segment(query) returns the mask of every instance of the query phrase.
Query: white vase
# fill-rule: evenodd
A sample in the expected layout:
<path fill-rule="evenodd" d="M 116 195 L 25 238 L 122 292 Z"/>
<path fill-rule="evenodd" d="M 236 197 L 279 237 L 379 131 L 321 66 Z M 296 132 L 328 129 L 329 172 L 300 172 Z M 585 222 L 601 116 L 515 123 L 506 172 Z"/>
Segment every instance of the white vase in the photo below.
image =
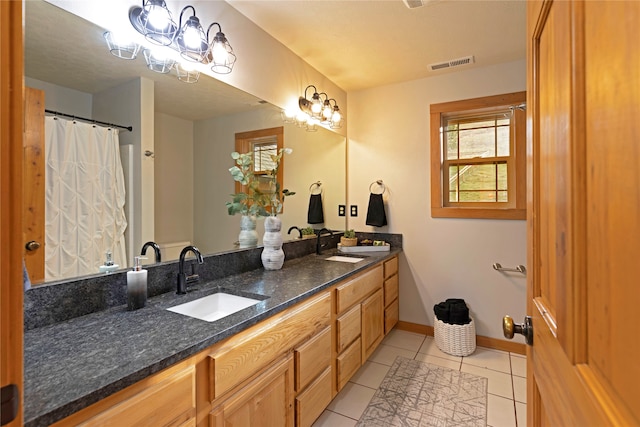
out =
<path fill-rule="evenodd" d="M 242 215 L 240 223 L 240 232 L 238 240 L 241 248 L 256 246 L 258 241 L 258 234 L 256 230 L 256 217 L 248 215 Z"/>
<path fill-rule="evenodd" d="M 277 270 L 281 269 L 284 262 L 284 254 L 282 247 L 283 239 L 281 233 L 281 219 L 275 216 L 269 216 L 265 218 L 265 232 L 263 238 L 263 242 L 264 248 L 261 257 L 263 265 L 266 270 Z"/>

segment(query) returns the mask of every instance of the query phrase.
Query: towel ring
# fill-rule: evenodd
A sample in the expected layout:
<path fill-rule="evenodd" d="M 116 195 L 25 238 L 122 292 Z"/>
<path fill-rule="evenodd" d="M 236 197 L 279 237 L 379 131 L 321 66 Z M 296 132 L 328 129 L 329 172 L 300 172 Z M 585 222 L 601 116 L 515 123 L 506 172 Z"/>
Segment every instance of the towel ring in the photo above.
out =
<path fill-rule="evenodd" d="M 386 190 L 386 188 L 382 180 L 378 180 L 371 183 L 369 189 L 370 193 L 375 194 L 384 194 L 384 193 Z M 374 193 L 372 192 L 372 188 L 374 185 L 375 184 L 376 184 L 381 187 L 382 187 L 382 192 L 378 193 Z"/>
<path fill-rule="evenodd" d="M 322 187 L 321 189 L 322 184 L 321 181 L 318 181 L 314 183 L 309 187 L 310 194 L 322 194 Z M 319 190 L 319 192 L 317 193 L 312 192 L 315 190 Z M 318 188 L 313 188 L 316 187 Z"/>

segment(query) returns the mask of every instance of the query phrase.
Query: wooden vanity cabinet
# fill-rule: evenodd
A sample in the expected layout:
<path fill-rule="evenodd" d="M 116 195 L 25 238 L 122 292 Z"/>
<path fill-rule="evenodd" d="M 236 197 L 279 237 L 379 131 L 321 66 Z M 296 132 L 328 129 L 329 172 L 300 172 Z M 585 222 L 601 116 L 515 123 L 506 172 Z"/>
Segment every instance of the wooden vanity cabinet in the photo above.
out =
<path fill-rule="evenodd" d="M 55 426 L 87 425 L 124 426 L 140 425 L 192 427 L 247 426 L 310 426 L 366 360 L 397 321 L 398 293 L 397 256 L 369 269 L 208 348 L 184 361 L 172 366 L 58 422 Z"/>
<path fill-rule="evenodd" d="M 383 265 L 379 264 L 335 287 L 335 320 L 336 337 L 335 364 L 336 378 L 335 382 L 336 392 L 340 391 L 381 342 L 384 336 L 384 305 L 383 282 Z"/>
<path fill-rule="evenodd" d="M 78 426 L 111 426 L 115 427 L 128 426 L 196 426 L 196 403 L 195 386 L 196 372 L 194 362 L 190 359 L 149 377 L 54 424 L 55 427 Z"/>
<path fill-rule="evenodd" d="M 396 256 L 384 262 L 384 335 L 388 334 L 391 329 L 398 323 L 399 317 L 399 291 L 398 268 L 398 257 Z"/>
<path fill-rule="evenodd" d="M 293 413 L 293 357 L 290 355 L 275 363 L 265 371 L 247 384 L 243 384 L 223 398 L 217 401 L 209 416 L 209 427 L 240 426 L 271 427 L 275 426 L 290 427 L 294 426 Z"/>

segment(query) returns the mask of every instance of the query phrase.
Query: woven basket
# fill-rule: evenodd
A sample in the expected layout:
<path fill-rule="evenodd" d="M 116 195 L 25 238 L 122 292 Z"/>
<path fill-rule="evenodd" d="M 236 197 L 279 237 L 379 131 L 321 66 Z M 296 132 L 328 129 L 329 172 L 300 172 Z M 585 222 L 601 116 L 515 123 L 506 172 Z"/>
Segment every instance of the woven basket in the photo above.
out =
<path fill-rule="evenodd" d="M 444 352 L 456 356 L 467 356 L 473 353 L 476 348 L 476 341 L 475 326 L 472 318 L 470 323 L 463 325 L 448 324 L 439 320 L 434 315 L 434 334 L 437 347 Z"/>

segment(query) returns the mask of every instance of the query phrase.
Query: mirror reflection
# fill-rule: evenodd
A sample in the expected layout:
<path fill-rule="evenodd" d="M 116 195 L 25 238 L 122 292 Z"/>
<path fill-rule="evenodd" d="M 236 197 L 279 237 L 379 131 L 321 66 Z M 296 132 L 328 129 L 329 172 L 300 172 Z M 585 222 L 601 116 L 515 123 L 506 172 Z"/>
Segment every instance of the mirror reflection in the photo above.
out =
<path fill-rule="evenodd" d="M 231 154 L 235 149 L 235 134 L 244 132 L 284 126 L 284 146 L 294 150 L 285 159 L 284 186 L 297 194 L 287 199 L 282 217 L 284 241 L 298 236 L 285 234 L 291 226 L 306 227 L 311 194 L 323 193 L 324 223 L 314 224 L 315 228 L 345 229 L 345 217 L 338 217 L 338 205 L 345 203 L 345 138 L 324 128 L 311 133 L 292 124 L 282 124 L 280 109 L 206 75 L 202 75 L 196 84 L 183 83 L 173 74 L 160 74 L 147 69 L 143 59 L 123 60 L 110 54 L 103 36 L 105 30 L 46 2 L 39 0 L 25 2 L 25 86 L 44 91 L 46 109 L 133 127 L 133 132 L 121 131 L 119 144 L 126 191 L 125 213 L 127 222 L 125 234 L 125 259 L 119 267 L 127 267 L 146 241 L 155 241 L 161 248 L 163 261 L 174 260 L 185 245 L 196 245 L 204 255 L 236 249 L 240 230 L 240 216 L 230 216 L 225 205 L 235 191 L 229 168 L 234 164 Z M 263 220 L 258 219 L 258 236 L 263 235 Z M 149 251 L 147 263 L 154 263 L 153 253 Z M 95 266 L 95 273 L 104 260 L 100 259 Z M 320 190 L 312 185 L 321 182 Z"/>

